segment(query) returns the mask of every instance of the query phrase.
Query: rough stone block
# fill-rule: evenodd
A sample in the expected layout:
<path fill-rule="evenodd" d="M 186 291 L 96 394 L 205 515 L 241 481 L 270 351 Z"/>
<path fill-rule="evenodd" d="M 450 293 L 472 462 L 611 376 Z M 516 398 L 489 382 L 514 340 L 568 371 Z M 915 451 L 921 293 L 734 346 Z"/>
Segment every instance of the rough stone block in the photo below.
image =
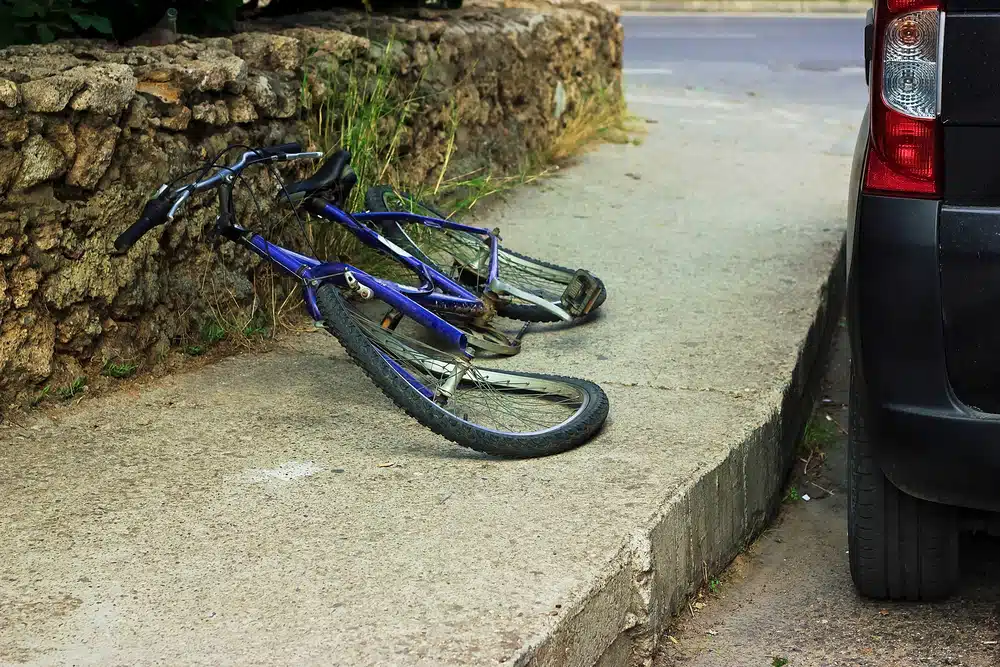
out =
<path fill-rule="evenodd" d="M 128 105 L 134 96 L 136 89 L 137 81 L 130 67 L 120 64 L 106 63 L 97 66 L 75 68 L 65 73 L 67 77 L 78 77 L 82 83 L 80 92 L 72 99 L 71 108 L 77 111 L 89 111 L 106 117 L 117 117 Z"/>
<path fill-rule="evenodd" d="M 22 164 L 17 178 L 14 184 L 14 190 L 25 190 L 38 184 L 52 179 L 64 172 L 66 167 L 66 159 L 62 151 L 39 135 L 32 135 L 22 149 Z"/>
<path fill-rule="evenodd" d="M 45 113 L 52 113 L 61 111 L 65 108 L 74 94 L 84 85 L 84 81 L 80 78 L 57 75 L 40 79 L 25 82 L 20 87 L 24 105 L 29 111 Z"/>
<path fill-rule="evenodd" d="M 78 149 L 75 162 L 67 178 L 67 183 L 84 188 L 92 188 L 98 184 L 111 162 L 121 129 L 116 124 L 100 129 L 85 125 L 81 125 L 78 131 L 77 140 Z"/>
<path fill-rule="evenodd" d="M 21 101 L 21 94 L 17 85 L 13 82 L 6 79 L 0 79 L 0 103 L 7 107 L 16 107 Z"/>

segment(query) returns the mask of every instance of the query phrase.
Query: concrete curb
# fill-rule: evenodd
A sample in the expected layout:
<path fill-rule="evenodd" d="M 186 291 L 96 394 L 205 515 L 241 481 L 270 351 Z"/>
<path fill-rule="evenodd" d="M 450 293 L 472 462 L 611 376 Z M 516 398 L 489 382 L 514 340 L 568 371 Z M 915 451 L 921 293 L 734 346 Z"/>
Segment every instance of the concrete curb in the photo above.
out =
<path fill-rule="evenodd" d="M 614 3 L 622 12 L 672 13 L 677 12 L 758 13 L 822 14 L 833 13 L 864 14 L 873 4 L 860 0 L 621 0 Z"/>
<path fill-rule="evenodd" d="M 759 534 L 780 505 L 780 494 L 794 459 L 794 452 L 814 405 L 833 336 L 839 323 L 846 289 L 846 250 L 843 240 L 820 292 L 813 322 L 800 348 L 794 370 L 767 421 L 755 429 L 749 437 L 732 448 L 727 455 L 675 492 L 646 527 L 636 532 L 614 558 L 590 593 L 568 613 L 554 630 L 535 639 L 508 664 L 519 667 L 651 665 L 658 639 L 673 617 L 707 577 L 718 573 Z"/>

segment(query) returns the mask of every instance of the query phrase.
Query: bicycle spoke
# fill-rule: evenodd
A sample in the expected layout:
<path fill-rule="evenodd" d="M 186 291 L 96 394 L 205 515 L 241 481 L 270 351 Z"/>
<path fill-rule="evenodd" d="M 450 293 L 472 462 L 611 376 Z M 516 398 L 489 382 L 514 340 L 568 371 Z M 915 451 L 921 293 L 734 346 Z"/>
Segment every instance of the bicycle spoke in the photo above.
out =
<path fill-rule="evenodd" d="M 519 434 L 536 433 L 554 428 L 568 421 L 583 407 L 585 396 L 577 387 L 557 381 L 500 370 L 477 368 L 471 360 L 441 350 L 421 338 L 428 331 L 404 319 L 391 330 L 381 326 L 391 309 L 383 304 L 368 302 L 364 304 L 349 304 L 349 309 L 356 322 L 377 349 L 401 367 L 433 395 L 440 406 L 460 419 L 497 432 Z M 416 330 L 412 335 L 408 330 L 412 326 Z"/>
<path fill-rule="evenodd" d="M 450 277 L 457 278 L 464 268 L 465 282 L 474 282 L 476 288 L 481 291 L 487 286 L 489 259 L 489 248 L 473 235 L 463 232 L 430 228 L 414 223 L 400 223 L 401 227 L 409 240 L 439 267 L 450 269 Z M 503 280 L 515 286 L 538 295 L 553 303 L 559 303 L 567 282 L 566 274 L 523 261 L 501 249 L 498 254 L 498 273 Z M 517 297 L 508 296 L 513 302 L 530 303 Z"/>

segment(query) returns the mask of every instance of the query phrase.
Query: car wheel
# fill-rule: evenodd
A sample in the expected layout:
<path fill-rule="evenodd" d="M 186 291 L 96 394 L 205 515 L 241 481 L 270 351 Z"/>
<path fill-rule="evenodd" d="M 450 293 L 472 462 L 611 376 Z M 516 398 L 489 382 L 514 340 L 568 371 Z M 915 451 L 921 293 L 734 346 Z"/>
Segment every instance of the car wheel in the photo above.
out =
<path fill-rule="evenodd" d="M 958 585 L 959 573 L 958 521 L 955 508 L 918 499 L 902 492 L 889 481 L 873 458 L 873 435 L 867 430 L 852 366 L 850 392 L 848 454 L 848 527 L 850 572 L 855 586 L 862 596 L 877 599 L 921 601 L 941 600 L 952 594 Z"/>

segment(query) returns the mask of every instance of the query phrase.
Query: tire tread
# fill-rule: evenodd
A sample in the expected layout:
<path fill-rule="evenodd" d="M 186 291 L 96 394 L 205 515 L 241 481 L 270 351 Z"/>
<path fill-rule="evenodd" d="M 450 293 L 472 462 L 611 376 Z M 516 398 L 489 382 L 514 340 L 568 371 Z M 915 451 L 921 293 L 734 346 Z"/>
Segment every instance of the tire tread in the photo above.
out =
<path fill-rule="evenodd" d="M 927 601 L 944 599 L 953 593 L 959 581 L 959 553 L 957 511 L 953 508 L 913 497 L 902 492 L 889 481 L 874 459 L 871 435 L 867 429 L 852 370 L 851 376 L 848 457 L 848 531 L 850 572 L 856 588 L 862 596 L 877 599 Z"/>

